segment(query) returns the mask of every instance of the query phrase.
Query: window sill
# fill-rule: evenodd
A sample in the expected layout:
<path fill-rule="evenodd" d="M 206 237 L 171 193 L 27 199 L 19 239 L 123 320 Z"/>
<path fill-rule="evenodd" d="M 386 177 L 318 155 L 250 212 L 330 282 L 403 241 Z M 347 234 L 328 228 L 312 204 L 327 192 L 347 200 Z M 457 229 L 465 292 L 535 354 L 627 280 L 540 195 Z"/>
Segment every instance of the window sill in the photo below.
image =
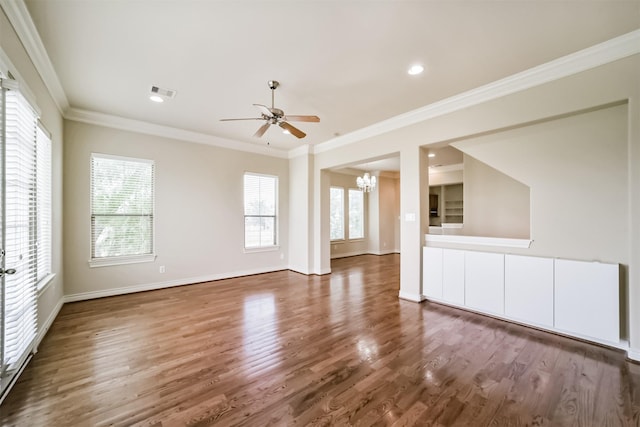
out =
<path fill-rule="evenodd" d="M 153 254 L 149 254 L 145 255 L 127 256 L 117 257 L 113 257 L 92 259 L 88 261 L 90 268 L 109 266 L 132 264 L 150 262 L 155 261 L 157 255 Z"/>
<path fill-rule="evenodd" d="M 274 246 L 257 247 L 253 248 L 244 248 L 244 253 L 256 253 L 265 252 L 278 251 L 280 248 L 278 244 Z"/>
<path fill-rule="evenodd" d="M 37 287 L 37 295 L 39 296 L 45 292 L 53 282 L 53 280 L 56 276 L 56 274 L 55 273 L 51 273 L 48 275 L 43 279 L 38 282 Z"/>

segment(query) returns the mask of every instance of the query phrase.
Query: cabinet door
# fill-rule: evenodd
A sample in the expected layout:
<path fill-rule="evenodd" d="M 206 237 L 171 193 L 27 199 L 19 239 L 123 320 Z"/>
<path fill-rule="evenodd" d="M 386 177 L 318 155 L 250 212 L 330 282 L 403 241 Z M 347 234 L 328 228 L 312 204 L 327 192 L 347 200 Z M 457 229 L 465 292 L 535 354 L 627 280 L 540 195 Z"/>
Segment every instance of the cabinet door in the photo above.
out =
<path fill-rule="evenodd" d="M 443 248 L 423 247 L 423 291 L 425 296 L 439 299 L 442 298 L 442 260 Z"/>
<path fill-rule="evenodd" d="M 467 251 L 465 254 L 465 301 L 467 306 L 478 310 L 500 315 L 504 314 L 504 254 Z"/>
<path fill-rule="evenodd" d="M 555 264 L 555 327 L 562 330 L 615 343 L 619 342 L 620 338 L 619 327 L 620 323 L 619 304 L 619 265 L 556 259 Z"/>
<path fill-rule="evenodd" d="M 459 250 L 443 249 L 443 292 L 442 299 L 457 305 L 464 305 L 465 301 L 465 294 L 464 290 L 465 284 L 465 251 Z"/>
<path fill-rule="evenodd" d="M 553 327 L 554 305 L 553 301 L 554 295 L 554 259 L 536 257 L 505 255 L 505 315 L 529 323 L 546 327 Z"/>

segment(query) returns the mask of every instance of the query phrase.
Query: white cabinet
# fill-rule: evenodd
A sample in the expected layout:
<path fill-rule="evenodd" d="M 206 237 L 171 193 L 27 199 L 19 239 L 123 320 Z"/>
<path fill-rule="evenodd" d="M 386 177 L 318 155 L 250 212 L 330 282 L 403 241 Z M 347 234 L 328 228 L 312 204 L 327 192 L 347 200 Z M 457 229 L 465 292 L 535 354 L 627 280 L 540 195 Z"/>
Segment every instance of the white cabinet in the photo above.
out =
<path fill-rule="evenodd" d="M 427 297 L 442 298 L 442 272 L 443 248 L 423 247 L 423 292 Z"/>
<path fill-rule="evenodd" d="M 554 327 L 554 260 L 550 258 L 532 257 L 525 256 L 505 255 L 505 315 L 530 324 L 548 327 Z"/>
<path fill-rule="evenodd" d="M 555 327 L 561 330 L 615 343 L 619 342 L 620 337 L 619 328 L 620 323 L 619 312 L 619 268 L 617 264 L 605 264 L 594 262 L 573 261 L 557 259 L 555 263 Z"/>
<path fill-rule="evenodd" d="M 442 262 L 442 299 L 457 305 L 465 305 L 465 251 L 449 249 L 443 249 Z"/>
<path fill-rule="evenodd" d="M 619 264 L 611 264 L 473 251 L 424 247 L 423 254 L 423 293 L 427 298 L 495 316 L 602 343 L 620 343 Z"/>
<path fill-rule="evenodd" d="M 465 304 L 471 308 L 495 314 L 504 314 L 504 254 L 467 251 L 465 255 Z"/>

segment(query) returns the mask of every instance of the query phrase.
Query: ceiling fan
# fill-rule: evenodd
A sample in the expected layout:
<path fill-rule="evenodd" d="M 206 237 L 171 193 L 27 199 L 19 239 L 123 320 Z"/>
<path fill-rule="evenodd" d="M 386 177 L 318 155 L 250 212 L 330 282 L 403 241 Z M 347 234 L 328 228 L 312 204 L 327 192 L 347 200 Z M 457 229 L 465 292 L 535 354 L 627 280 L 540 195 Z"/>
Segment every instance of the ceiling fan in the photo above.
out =
<path fill-rule="evenodd" d="M 266 122 L 255 132 L 254 137 L 261 137 L 271 125 L 277 125 L 284 129 L 298 138 L 303 138 L 307 135 L 299 129 L 288 123 L 288 121 L 315 122 L 319 122 L 320 118 L 313 115 L 285 115 L 284 111 L 274 107 L 274 96 L 275 90 L 279 85 L 279 81 L 272 80 L 267 83 L 272 92 L 272 103 L 271 108 L 260 104 L 252 104 L 259 109 L 262 117 L 254 118 L 221 119 L 221 121 L 257 120 L 263 120 Z"/>

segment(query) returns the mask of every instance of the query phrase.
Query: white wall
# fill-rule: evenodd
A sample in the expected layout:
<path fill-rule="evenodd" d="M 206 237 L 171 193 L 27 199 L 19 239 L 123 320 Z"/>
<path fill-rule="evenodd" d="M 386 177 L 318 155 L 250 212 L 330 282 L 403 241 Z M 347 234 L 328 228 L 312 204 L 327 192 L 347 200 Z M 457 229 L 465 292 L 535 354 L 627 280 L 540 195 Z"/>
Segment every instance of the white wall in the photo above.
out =
<path fill-rule="evenodd" d="M 461 234 L 476 236 L 530 239 L 530 192 L 529 187 L 474 158 L 465 154 L 464 161 L 465 180 L 464 185 L 464 224 Z M 540 174 L 545 174 L 548 170 L 546 165 L 537 165 Z"/>
<path fill-rule="evenodd" d="M 628 113 L 627 104 L 572 115 L 453 144 L 466 153 L 529 186 L 531 194 L 531 238 L 533 242 L 527 253 L 532 255 L 611 262 L 626 264 L 628 260 L 628 185 L 627 144 Z M 470 222 L 473 234 L 482 233 L 485 226 L 490 237 L 527 237 L 522 229 L 522 236 L 517 236 L 514 222 L 505 217 L 501 224 L 492 224 L 482 219 L 478 223 Z M 479 205 L 479 201 L 466 198 L 474 189 L 465 189 L 465 225 L 481 213 L 473 210 L 467 215 L 467 209 Z M 525 191 L 511 191 L 513 200 L 527 202 Z M 465 157 L 465 177 L 470 186 L 473 181 L 469 175 L 474 168 L 468 168 Z M 500 230 L 510 231 L 510 227 L 515 235 L 501 235 Z M 480 179 L 489 185 L 486 175 Z"/>
<path fill-rule="evenodd" d="M 40 120 L 52 136 L 52 272 L 56 275 L 49 286 L 38 297 L 38 339 L 41 339 L 60 309 L 63 299 L 63 213 L 63 184 L 62 186 L 64 145 L 63 138 L 63 121 L 62 116 L 27 54 L 3 11 L 0 14 L 0 47 L 15 67 L 12 72 L 17 78 L 18 74 L 35 96 L 35 102 L 41 111 Z"/>
<path fill-rule="evenodd" d="M 289 269 L 305 274 L 311 274 L 312 258 L 307 249 L 311 244 L 313 230 L 311 226 L 313 220 L 312 201 L 312 195 L 313 187 L 310 179 L 313 169 L 313 156 L 306 154 L 291 158 L 289 164 Z"/>
<path fill-rule="evenodd" d="M 288 160 L 151 136 L 65 120 L 65 242 L 65 292 L 71 300 L 177 284 L 191 283 L 219 278 L 288 268 L 289 218 L 289 177 Z M 155 246 L 157 257 L 155 262 L 93 268 L 89 268 L 90 245 L 89 188 L 90 156 L 92 152 L 155 160 Z M 280 250 L 244 253 L 243 175 L 246 171 L 274 175 L 279 177 L 278 235 Z M 166 274 L 158 273 L 161 265 L 166 267 Z"/>

